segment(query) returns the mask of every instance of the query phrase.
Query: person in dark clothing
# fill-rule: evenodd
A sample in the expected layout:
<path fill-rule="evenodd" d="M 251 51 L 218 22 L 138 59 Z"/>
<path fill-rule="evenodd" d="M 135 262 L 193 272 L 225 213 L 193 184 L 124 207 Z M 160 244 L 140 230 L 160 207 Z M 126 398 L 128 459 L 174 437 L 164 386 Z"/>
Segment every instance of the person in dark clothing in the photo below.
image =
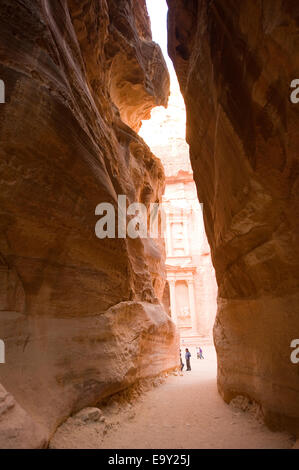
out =
<path fill-rule="evenodd" d="M 200 346 L 199 349 L 199 357 L 200 359 L 204 359 L 203 352 Z"/>
<path fill-rule="evenodd" d="M 183 370 L 184 366 L 184 364 L 182 360 L 181 349 L 180 351 L 180 362 L 181 372 Z"/>
<path fill-rule="evenodd" d="M 190 362 L 191 354 L 188 349 L 187 347 L 185 351 L 185 356 L 187 368 L 187 371 L 191 371 L 191 366 Z"/>

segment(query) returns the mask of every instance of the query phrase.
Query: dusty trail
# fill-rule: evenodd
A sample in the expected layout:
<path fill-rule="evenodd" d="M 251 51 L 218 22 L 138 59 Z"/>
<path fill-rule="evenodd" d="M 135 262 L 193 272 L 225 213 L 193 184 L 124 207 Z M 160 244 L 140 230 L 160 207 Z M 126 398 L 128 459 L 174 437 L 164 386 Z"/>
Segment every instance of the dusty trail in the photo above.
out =
<path fill-rule="evenodd" d="M 235 448 L 290 448 L 293 444 L 288 435 L 272 432 L 250 415 L 225 404 L 218 394 L 216 386 L 216 357 L 214 349 L 210 347 L 205 350 L 205 360 L 197 360 L 193 350 L 192 359 L 192 371 L 184 373 L 183 377 L 179 376 L 170 376 L 165 383 L 145 395 L 140 403 L 136 404 L 135 410 L 136 416 L 132 421 L 123 423 L 118 429 L 107 436 L 103 443 L 103 447 L 110 448 L 207 448 L 211 449 L 220 448 L 224 449 Z"/>
<path fill-rule="evenodd" d="M 77 447 L 86 448 L 91 447 L 115 449 L 131 449 L 146 448 L 150 449 L 167 448 L 177 449 L 196 448 L 220 449 L 241 448 L 291 448 L 295 442 L 287 434 L 271 432 L 250 413 L 241 410 L 225 404 L 218 394 L 216 386 L 216 356 L 213 347 L 205 348 L 205 360 L 200 361 L 195 358 L 195 351 L 192 351 L 192 372 L 184 372 L 184 376 L 169 376 L 165 382 L 157 387 L 151 389 L 139 398 L 134 405 L 119 410 L 117 404 L 104 410 L 106 423 L 109 423 L 108 430 L 104 436 L 99 429 L 99 424 L 93 423 L 78 427 L 72 425 L 60 430 L 52 442 L 52 447 Z"/>

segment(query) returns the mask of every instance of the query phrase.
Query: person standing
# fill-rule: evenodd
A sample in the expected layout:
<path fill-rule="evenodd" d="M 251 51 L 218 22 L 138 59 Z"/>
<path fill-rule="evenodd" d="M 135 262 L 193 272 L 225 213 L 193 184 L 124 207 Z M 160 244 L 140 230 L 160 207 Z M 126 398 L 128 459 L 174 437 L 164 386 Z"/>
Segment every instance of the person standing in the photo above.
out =
<path fill-rule="evenodd" d="M 187 368 L 187 371 L 191 371 L 191 366 L 190 362 L 191 354 L 188 349 L 187 347 L 185 350 L 185 356 Z"/>
<path fill-rule="evenodd" d="M 200 346 L 199 349 L 199 357 L 200 359 L 204 359 L 203 352 Z"/>
<path fill-rule="evenodd" d="M 184 364 L 182 360 L 181 349 L 180 351 L 180 364 L 181 372 L 183 370 L 184 366 Z"/>

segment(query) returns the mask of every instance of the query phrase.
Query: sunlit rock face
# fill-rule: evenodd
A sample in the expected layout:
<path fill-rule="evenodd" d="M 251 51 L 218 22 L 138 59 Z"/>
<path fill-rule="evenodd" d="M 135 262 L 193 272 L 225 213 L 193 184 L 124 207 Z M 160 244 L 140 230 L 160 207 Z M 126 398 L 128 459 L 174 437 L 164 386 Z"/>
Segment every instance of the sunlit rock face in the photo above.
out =
<path fill-rule="evenodd" d="M 122 120 L 136 131 L 140 128 L 142 119 L 149 119 L 151 110 L 154 106 L 159 105 L 167 106 L 170 84 L 168 71 L 160 47 L 152 41 L 152 37 L 149 18 L 147 12 L 145 0 L 120 0 L 108 2 L 110 23 L 109 28 L 113 33 L 106 48 L 111 63 L 109 76 L 111 97 L 120 111 Z M 134 14 L 134 22 L 131 20 Z"/>
<path fill-rule="evenodd" d="M 279 0 L 255 2 L 250 1 L 168 0 L 170 10 L 168 22 L 169 38 L 169 50 L 175 66 L 187 107 L 187 139 L 190 146 L 191 159 L 200 199 L 204 204 L 205 225 L 210 244 L 219 288 L 218 313 L 214 333 L 218 356 L 218 384 L 220 392 L 227 402 L 237 394 L 247 395 L 261 404 L 268 424 L 274 427 L 283 427 L 299 432 L 299 388 L 298 367 L 290 361 L 290 341 L 298 336 L 299 327 L 298 264 L 298 184 L 299 106 L 290 102 L 290 83 L 299 73 L 298 43 L 299 10 L 296 2 Z"/>
<path fill-rule="evenodd" d="M 162 240 L 98 239 L 95 235 L 95 207 L 102 202 L 111 202 L 116 209 L 118 194 L 126 194 L 129 202 L 159 202 L 164 189 L 164 175 L 162 165 L 131 127 L 138 128 L 152 106 L 166 103 L 169 94 L 168 75 L 160 50 L 151 40 L 149 22 L 143 1 L 70 0 L 52 1 L 48 0 L 17 2 L 12 9 L 11 0 L 2 0 L 0 7 L 0 77 L 6 84 L 6 104 L 0 105 L 1 177 L 0 208 L 0 337 L 6 344 L 6 365 L 0 365 L 1 383 L 21 406 L 22 429 L 28 423 L 28 436 L 22 443 L 9 440 L 10 432 L 6 433 L 7 443 L 1 441 L 1 446 L 39 446 L 63 419 L 80 408 L 94 404 L 104 396 L 128 386 L 139 378 L 176 366 L 178 349 L 175 327 L 160 305 L 165 279 Z M 1 434 L 6 422 L 9 430 L 11 413 L 4 410 L 0 420 Z M 43 438 L 37 440 L 33 421 L 43 428 Z"/>

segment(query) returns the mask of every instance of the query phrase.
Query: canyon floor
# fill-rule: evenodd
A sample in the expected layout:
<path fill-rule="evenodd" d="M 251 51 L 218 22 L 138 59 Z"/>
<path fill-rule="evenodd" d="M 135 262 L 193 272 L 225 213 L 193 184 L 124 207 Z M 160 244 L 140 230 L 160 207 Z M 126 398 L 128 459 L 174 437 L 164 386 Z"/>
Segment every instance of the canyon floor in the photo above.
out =
<path fill-rule="evenodd" d="M 212 449 L 250 448 L 261 449 L 291 448 L 294 444 L 292 437 L 287 434 L 269 431 L 260 421 L 257 408 L 237 400 L 234 405 L 226 405 L 217 393 L 216 378 L 216 355 L 213 347 L 206 347 L 204 360 L 197 360 L 192 349 L 192 372 L 185 371 L 182 375 L 170 375 L 147 386 L 140 386 L 139 390 L 132 391 L 125 396 L 116 397 L 103 407 L 99 417 L 94 413 L 95 409 L 88 409 L 71 418 L 61 427 L 51 441 L 50 448 L 63 448 L 150 449 L 199 449 L 203 448 Z"/>

